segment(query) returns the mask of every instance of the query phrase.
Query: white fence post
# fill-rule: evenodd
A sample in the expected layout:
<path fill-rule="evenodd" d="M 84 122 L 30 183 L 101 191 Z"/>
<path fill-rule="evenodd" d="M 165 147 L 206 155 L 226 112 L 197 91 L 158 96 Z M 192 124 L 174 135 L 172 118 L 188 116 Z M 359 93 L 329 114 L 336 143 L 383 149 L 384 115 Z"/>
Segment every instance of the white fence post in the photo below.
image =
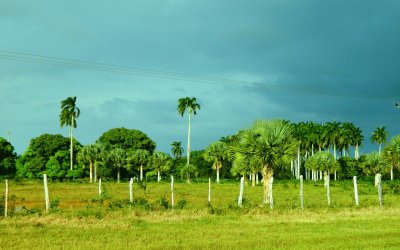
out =
<path fill-rule="evenodd" d="M 174 207 L 174 178 L 172 174 L 171 176 L 171 206 L 173 210 Z"/>
<path fill-rule="evenodd" d="M 101 182 L 101 178 L 99 178 L 98 189 L 99 195 L 103 194 L 102 193 L 102 187 L 101 184 L 102 186 Z"/>
<path fill-rule="evenodd" d="M 47 212 L 49 209 L 49 196 L 48 187 L 47 180 L 47 176 L 45 173 L 43 176 L 44 189 L 45 197 L 45 208 Z"/>
<path fill-rule="evenodd" d="M 133 184 L 133 178 L 130 178 L 129 185 L 129 193 L 130 203 L 134 202 L 133 201 L 133 186 L 132 188 Z"/>
<path fill-rule="evenodd" d="M 376 174 L 375 179 L 375 186 L 377 186 L 378 192 L 378 198 L 380 207 L 384 206 L 383 205 L 383 202 L 382 187 L 381 174 L 377 173 L 379 174 Z"/>
<path fill-rule="evenodd" d="M 209 178 L 209 183 L 208 198 L 208 202 L 210 205 L 211 199 L 211 178 Z"/>
<path fill-rule="evenodd" d="M 4 217 L 7 217 L 8 211 L 8 181 L 6 178 L 5 183 L 5 194 L 4 209 Z"/>
<path fill-rule="evenodd" d="M 240 182 L 240 193 L 238 199 L 238 206 L 241 207 L 242 207 L 243 194 L 244 178 L 245 177 L 241 177 Z"/>
<path fill-rule="evenodd" d="M 301 174 L 300 179 L 300 199 L 301 209 L 304 210 L 304 206 L 303 195 L 303 177 Z"/>
<path fill-rule="evenodd" d="M 354 191 L 355 203 L 357 207 L 359 204 L 358 194 L 357 181 L 357 176 L 353 176 L 354 187 Z"/>

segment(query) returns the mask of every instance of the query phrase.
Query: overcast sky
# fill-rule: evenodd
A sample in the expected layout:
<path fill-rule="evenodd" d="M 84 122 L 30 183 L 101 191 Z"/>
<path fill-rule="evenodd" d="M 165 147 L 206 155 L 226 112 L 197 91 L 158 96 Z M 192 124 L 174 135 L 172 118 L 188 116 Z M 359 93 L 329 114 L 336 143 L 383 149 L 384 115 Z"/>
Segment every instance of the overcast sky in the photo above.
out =
<path fill-rule="evenodd" d="M 45 133 L 67 135 L 67 128 L 59 128 L 60 101 L 70 96 L 77 96 L 77 106 L 82 110 L 74 136 L 83 144 L 94 143 L 103 132 L 116 126 L 142 130 L 157 143 L 157 149 L 169 153 L 171 141 L 181 141 L 185 148 L 187 132 L 187 119 L 179 116 L 176 110 L 178 98 L 195 95 L 202 108 L 192 120 L 192 149 L 202 149 L 212 142 L 250 125 L 257 119 L 283 118 L 294 122 L 303 121 L 327 122 L 331 121 L 352 122 L 362 128 L 365 139 L 363 152 L 377 149 L 368 142 L 372 131 L 379 126 L 386 126 L 392 136 L 400 133 L 400 110 L 393 106 L 400 98 L 400 1 L 297 1 L 254 1 L 210 0 L 194 1 L 184 0 L 102 1 L 98 0 L 60 1 L 1 0 L 0 5 L 0 136 L 7 137 L 7 132 L 11 130 L 11 141 L 19 155 L 25 151 L 31 139 Z M 66 59 L 85 61 L 90 63 L 69 62 L 67 67 Z M 108 64 L 101 67 L 95 63 Z"/>

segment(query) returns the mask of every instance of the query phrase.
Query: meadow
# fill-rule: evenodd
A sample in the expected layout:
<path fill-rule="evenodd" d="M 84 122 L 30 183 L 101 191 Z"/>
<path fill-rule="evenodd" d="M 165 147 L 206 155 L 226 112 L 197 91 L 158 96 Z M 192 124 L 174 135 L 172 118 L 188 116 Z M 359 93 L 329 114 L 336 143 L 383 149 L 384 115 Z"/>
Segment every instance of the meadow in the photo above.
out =
<path fill-rule="evenodd" d="M 384 206 L 379 208 L 377 192 L 372 181 L 359 181 L 358 189 L 360 205 L 355 207 L 352 180 L 331 181 L 331 206 L 327 205 L 325 189 L 322 182 L 304 181 L 304 210 L 300 209 L 299 190 L 299 182 L 294 180 L 277 180 L 274 184 L 274 209 L 262 204 L 262 186 L 245 186 L 243 208 L 238 208 L 237 203 L 239 184 L 233 181 L 212 184 L 211 204 L 207 203 L 208 193 L 208 181 L 199 181 L 189 184 L 182 182 L 175 183 L 175 207 L 171 207 L 170 182 L 149 182 L 145 186 L 134 183 L 134 203 L 129 203 L 128 183 L 103 182 L 103 195 L 99 196 L 97 183 L 73 183 L 49 182 L 49 190 L 53 208 L 47 213 L 44 209 L 44 195 L 42 183 L 37 181 L 11 181 L 9 185 L 9 195 L 13 196 L 11 206 L 15 206 L 15 212 L 8 217 L 0 219 L 0 248 L 5 249 L 152 249 L 261 249 L 272 248 L 295 249 L 398 249 L 400 245 L 400 181 L 385 181 L 383 186 L 384 194 Z"/>

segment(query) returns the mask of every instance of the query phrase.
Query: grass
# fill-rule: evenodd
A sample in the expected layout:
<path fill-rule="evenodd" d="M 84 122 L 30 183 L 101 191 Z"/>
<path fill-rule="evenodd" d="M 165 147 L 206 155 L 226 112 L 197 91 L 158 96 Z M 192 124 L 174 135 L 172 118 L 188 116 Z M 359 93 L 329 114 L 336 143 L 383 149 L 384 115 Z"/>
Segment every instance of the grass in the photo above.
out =
<path fill-rule="evenodd" d="M 262 187 L 246 186 L 244 192 L 244 208 L 237 208 L 238 185 L 235 181 L 219 184 L 212 184 L 211 206 L 207 205 L 208 183 L 175 183 L 175 201 L 186 200 L 186 206 L 182 209 L 164 209 L 158 203 L 161 197 L 170 202 L 170 183 L 148 183 L 145 191 L 134 184 L 134 197 L 149 201 L 150 208 L 139 207 L 133 208 L 122 201 L 128 199 L 128 183 L 105 182 L 104 185 L 110 197 L 102 206 L 87 201 L 97 196 L 97 184 L 79 183 L 49 183 L 51 199 L 57 196 L 60 200 L 60 211 L 47 213 L 43 212 L 25 216 L 17 213 L 8 219 L 0 219 L 0 248 L 9 249 L 61 249 L 102 249 L 217 249 L 264 249 L 268 248 L 299 249 L 397 249 L 400 244 L 400 196 L 398 192 L 400 182 L 384 183 L 385 204 L 383 208 L 379 208 L 376 189 L 371 182 L 359 182 L 360 207 L 354 206 L 352 181 L 331 182 L 331 207 L 327 206 L 325 190 L 322 183 L 305 182 L 304 188 L 305 210 L 299 209 L 299 184 L 295 181 L 275 181 L 274 186 L 274 194 L 275 206 L 273 210 L 261 204 L 262 196 Z M 16 206 L 43 209 L 43 191 L 40 182 L 10 182 L 10 195 L 16 195 Z M 122 206 L 108 207 L 112 202 Z"/>

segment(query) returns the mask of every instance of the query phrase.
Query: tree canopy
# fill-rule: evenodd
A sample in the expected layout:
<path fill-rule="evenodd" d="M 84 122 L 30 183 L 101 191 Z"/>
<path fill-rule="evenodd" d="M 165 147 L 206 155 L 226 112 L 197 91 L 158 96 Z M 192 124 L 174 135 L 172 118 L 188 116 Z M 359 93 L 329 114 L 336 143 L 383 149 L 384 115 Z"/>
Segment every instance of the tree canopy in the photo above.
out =
<path fill-rule="evenodd" d="M 15 165 L 16 160 L 17 156 L 11 143 L 6 140 L 5 139 L 0 137 L 0 176 L 9 176 L 14 175 L 16 170 Z"/>

